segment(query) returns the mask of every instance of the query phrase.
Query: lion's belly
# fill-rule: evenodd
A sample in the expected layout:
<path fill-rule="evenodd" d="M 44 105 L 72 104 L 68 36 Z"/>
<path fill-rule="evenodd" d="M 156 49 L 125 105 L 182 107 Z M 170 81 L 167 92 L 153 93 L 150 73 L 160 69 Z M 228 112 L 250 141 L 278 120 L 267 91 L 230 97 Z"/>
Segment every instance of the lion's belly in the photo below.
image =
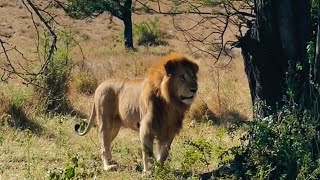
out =
<path fill-rule="evenodd" d="M 122 89 L 121 93 L 119 95 L 119 115 L 121 119 L 124 126 L 130 128 L 134 130 L 139 131 L 140 123 L 140 112 L 139 107 L 140 98 L 141 86 L 137 86 L 132 83 L 128 83 L 126 87 L 127 88 Z"/>
<path fill-rule="evenodd" d="M 130 128 L 136 131 L 139 131 L 140 123 L 140 113 L 138 109 L 136 108 L 129 107 L 128 105 L 124 105 L 122 108 L 120 105 L 119 110 L 119 115 L 121 119 L 123 126 Z"/>

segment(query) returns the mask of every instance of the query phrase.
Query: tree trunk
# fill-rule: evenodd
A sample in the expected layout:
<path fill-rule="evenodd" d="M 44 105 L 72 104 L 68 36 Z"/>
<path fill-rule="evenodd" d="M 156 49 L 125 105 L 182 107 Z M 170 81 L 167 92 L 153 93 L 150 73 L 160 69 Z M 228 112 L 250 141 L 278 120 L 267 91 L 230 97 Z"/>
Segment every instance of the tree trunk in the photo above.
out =
<path fill-rule="evenodd" d="M 306 46 L 309 39 L 310 5 L 310 1 L 290 0 L 255 0 L 257 17 L 254 22 L 249 28 L 245 36 L 240 38 L 238 46 L 241 47 L 244 60 L 245 68 L 247 75 L 251 92 L 252 102 L 256 105 L 261 101 L 271 108 L 271 111 L 264 107 L 256 109 L 255 114 L 265 116 L 279 108 L 283 105 L 283 98 L 286 94 L 287 87 L 291 88 L 291 84 L 287 84 L 288 80 L 292 79 L 300 84 L 293 85 L 294 87 L 295 98 L 302 98 L 301 96 L 308 78 L 308 69 L 304 68 L 306 63 Z M 291 77 L 287 77 L 286 72 L 291 71 L 297 73 Z M 296 69 L 296 65 L 301 65 L 304 69 L 297 71 Z"/>
<path fill-rule="evenodd" d="M 319 113 L 320 109 L 320 93 L 318 87 L 315 87 L 318 85 L 320 85 L 320 1 L 318 0 L 317 7 L 317 32 L 315 46 L 315 57 L 313 62 L 311 58 L 311 68 L 310 66 L 312 73 L 312 79 L 314 82 L 315 85 L 316 86 L 311 87 L 311 95 L 313 95 L 312 100 L 313 104 L 312 111 L 312 115 L 314 118 L 315 119 L 319 119 L 320 115 Z"/>
<path fill-rule="evenodd" d="M 318 9 L 318 13 L 317 26 L 317 30 L 316 45 L 316 49 L 315 60 L 313 70 L 314 74 L 313 75 L 316 82 L 320 82 L 320 1 L 318 0 L 318 5 L 317 3 Z"/>
<path fill-rule="evenodd" d="M 125 48 L 127 49 L 131 49 L 135 48 L 133 46 L 133 41 L 132 26 L 131 13 L 126 15 L 125 15 L 123 20 L 124 24 L 124 34 Z"/>
<path fill-rule="evenodd" d="M 122 13 L 122 19 L 124 23 L 124 33 L 125 47 L 128 49 L 133 49 L 133 41 L 132 24 L 132 19 L 131 14 L 132 16 L 131 8 L 132 4 L 132 0 L 126 0 Z"/>

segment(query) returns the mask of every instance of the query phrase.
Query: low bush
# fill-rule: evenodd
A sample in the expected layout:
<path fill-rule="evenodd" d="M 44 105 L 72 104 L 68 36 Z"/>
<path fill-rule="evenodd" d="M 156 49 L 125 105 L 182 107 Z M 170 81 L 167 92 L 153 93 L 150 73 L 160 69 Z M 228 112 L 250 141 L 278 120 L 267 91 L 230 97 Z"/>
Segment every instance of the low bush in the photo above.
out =
<path fill-rule="evenodd" d="M 76 77 L 74 77 L 75 84 L 78 92 L 82 93 L 86 95 L 90 95 L 94 93 L 98 85 L 98 81 L 91 72 L 87 71 L 83 71 L 85 72 L 79 72 Z"/>
<path fill-rule="evenodd" d="M 134 29 L 134 34 L 137 40 L 137 44 L 140 45 L 161 45 L 166 44 L 165 39 L 164 41 L 165 35 L 165 33 L 164 32 L 160 30 L 159 20 L 156 17 L 154 20 L 141 22 L 142 23 L 135 24 Z"/>
<path fill-rule="evenodd" d="M 289 103 L 276 113 L 264 118 L 257 117 L 254 121 L 251 122 L 248 133 L 243 137 L 241 146 L 234 148 L 230 151 L 235 157 L 231 164 L 231 174 L 237 178 L 246 179 L 320 179 L 320 159 L 318 159 L 318 147 L 314 146 L 319 139 L 319 134 L 317 130 L 317 126 L 310 115 L 311 114 L 307 111 L 299 109 L 297 105 Z M 230 178 L 228 174 L 224 174 L 224 176 Z"/>
<path fill-rule="evenodd" d="M 209 109 L 206 103 L 202 100 L 196 99 L 193 103 L 189 111 L 188 112 L 187 117 L 192 120 L 198 122 L 207 122 L 209 120 L 212 113 Z"/>
<path fill-rule="evenodd" d="M 193 140 L 189 140 L 185 142 L 185 149 L 186 149 L 183 160 L 181 163 L 182 169 L 183 172 L 187 173 L 191 171 L 194 172 L 196 167 L 206 166 L 207 170 L 209 170 L 208 167 L 210 165 L 213 153 L 213 143 L 201 138 L 199 139 Z"/>
<path fill-rule="evenodd" d="M 59 44 L 57 50 L 54 55 L 52 61 L 50 61 L 46 69 L 44 74 L 39 80 L 40 87 L 35 87 L 35 96 L 38 100 L 41 107 L 39 111 L 47 113 L 65 113 L 69 111 L 69 105 L 67 97 L 68 87 L 69 86 L 70 74 L 72 66 L 72 61 L 69 56 L 70 56 L 70 49 L 74 46 L 73 35 L 71 31 L 65 29 L 61 29 L 58 33 Z M 47 38 L 46 34 L 43 40 L 43 48 L 45 52 L 48 51 L 48 45 Z"/>
<path fill-rule="evenodd" d="M 0 125 L 2 126 L 6 126 L 13 127 L 19 130 L 23 130 L 27 129 L 31 131 L 31 132 L 38 133 L 42 131 L 42 127 L 36 123 L 32 120 L 30 118 L 31 116 L 29 111 L 28 113 L 28 108 L 30 105 L 28 102 L 30 101 L 31 93 L 27 88 L 25 89 L 19 89 L 17 90 L 15 89 L 8 93 L 8 96 L 2 95 L 0 95 Z"/>
<path fill-rule="evenodd" d="M 160 165 L 160 164 L 156 162 L 154 165 L 154 169 L 153 178 L 151 179 L 160 180 L 170 180 L 179 179 L 175 176 L 174 171 L 170 166 L 170 162 L 168 160 L 162 165 Z"/>
<path fill-rule="evenodd" d="M 69 155 L 69 159 L 64 168 L 62 169 L 56 168 L 52 170 L 50 170 L 47 174 L 48 179 L 53 180 L 59 180 L 78 179 L 90 179 L 94 178 L 95 174 L 95 172 L 93 171 L 88 170 L 88 169 L 85 165 L 82 158 L 81 158 L 77 155 Z"/>

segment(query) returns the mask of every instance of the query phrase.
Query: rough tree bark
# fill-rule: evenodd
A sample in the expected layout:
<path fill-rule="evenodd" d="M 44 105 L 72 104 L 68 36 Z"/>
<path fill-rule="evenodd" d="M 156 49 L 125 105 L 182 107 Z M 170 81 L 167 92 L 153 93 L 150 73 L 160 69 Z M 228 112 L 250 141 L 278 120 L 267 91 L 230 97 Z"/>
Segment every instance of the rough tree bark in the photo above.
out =
<path fill-rule="evenodd" d="M 132 16 L 131 18 L 132 11 L 131 13 L 132 0 L 126 0 L 124 7 L 122 11 L 122 19 L 124 23 L 124 33 L 125 47 L 128 49 L 133 49 L 133 41 L 132 24 Z"/>
<path fill-rule="evenodd" d="M 316 50 L 314 66 L 313 68 L 314 76 L 315 81 L 320 82 L 320 18 L 318 18 L 317 21 L 317 29 L 316 46 Z M 318 11 L 318 17 L 320 17 L 320 1 L 318 0 L 318 5 L 317 3 Z"/>
<path fill-rule="evenodd" d="M 251 92 L 252 102 L 255 103 L 261 101 L 265 102 L 273 110 L 280 108 L 283 104 L 283 98 L 286 94 L 287 82 L 286 72 L 292 70 L 295 72 L 293 77 L 294 81 L 299 82 L 299 85 L 294 85 L 295 93 L 294 97 L 298 99 L 303 99 L 303 103 L 308 104 L 309 98 L 299 96 L 304 95 L 303 91 L 307 89 L 308 71 L 306 68 L 296 72 L 296 66 L 306 67 L 306 47 L 310 37 L 310 2 L 298 0 L 255 0 L 256 14 L 256 18 L 249 28 L 245 36 L 239 39 L 238 47 L 241 47 L 244 60 L 245 68 L 247 75 Z M 269 114 L 265 107 L 255 111 L 257 115 L 265 116 Z"/>

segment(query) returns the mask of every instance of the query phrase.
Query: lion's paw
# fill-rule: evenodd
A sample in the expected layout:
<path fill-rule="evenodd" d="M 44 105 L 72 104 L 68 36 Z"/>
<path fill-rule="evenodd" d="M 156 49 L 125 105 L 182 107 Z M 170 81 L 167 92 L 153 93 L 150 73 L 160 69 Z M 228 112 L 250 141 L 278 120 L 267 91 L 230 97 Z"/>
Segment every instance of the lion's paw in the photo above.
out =
<path fill-rule="evenodd" d="M 152 172 L 150 171 L 143 171 L 142 176 L 143 179 L 150 179 L 150 178 L 152 174 Z"/>
<path fill-rule="evenodd" d="M 104 170 L 107 171 L 112 171 L 117 169 L 117 165 L 108 165 L 104 167 Z"/>

